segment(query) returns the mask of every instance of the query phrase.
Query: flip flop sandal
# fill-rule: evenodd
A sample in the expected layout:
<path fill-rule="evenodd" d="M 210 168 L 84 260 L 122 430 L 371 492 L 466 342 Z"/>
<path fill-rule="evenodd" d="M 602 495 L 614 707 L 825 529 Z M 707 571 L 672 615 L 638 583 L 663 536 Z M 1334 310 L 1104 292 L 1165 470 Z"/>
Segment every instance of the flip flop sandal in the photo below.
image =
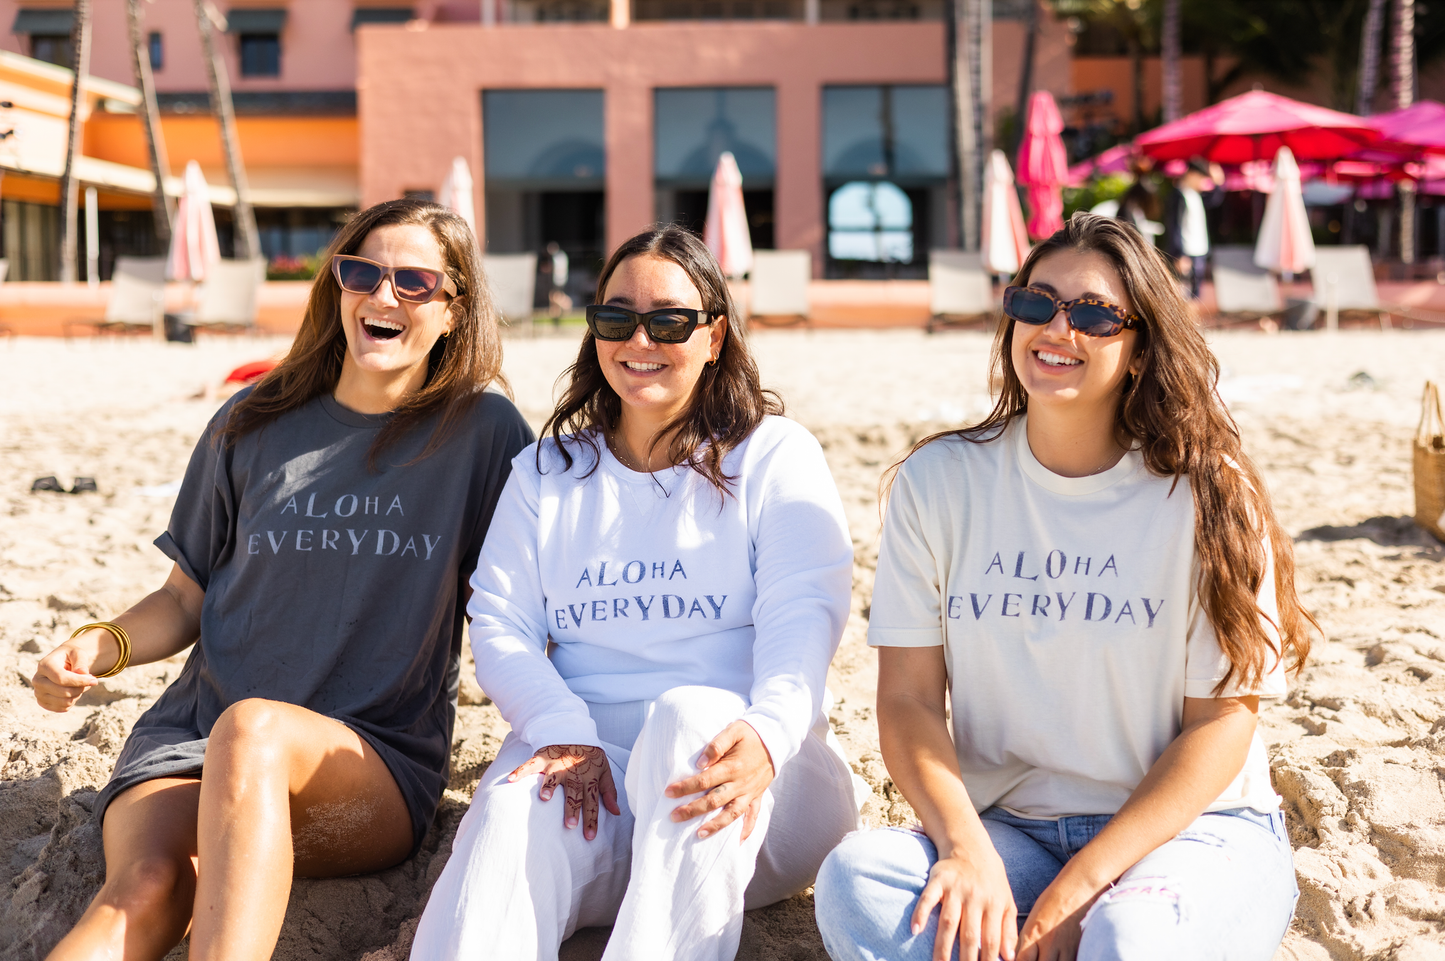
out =
<path fill-rule="evenodd" d="M 32 484 L 31 491 L 50 491 L 62 493 L 67 491 L 54 475 L 36 479 Z"/>
<path fill-rule="evenodd" d="M 77 494 L 91 492 L 98 493 L 98 488 L 94 479 L 90 477 L 75 477 L 70 494 Z"/>

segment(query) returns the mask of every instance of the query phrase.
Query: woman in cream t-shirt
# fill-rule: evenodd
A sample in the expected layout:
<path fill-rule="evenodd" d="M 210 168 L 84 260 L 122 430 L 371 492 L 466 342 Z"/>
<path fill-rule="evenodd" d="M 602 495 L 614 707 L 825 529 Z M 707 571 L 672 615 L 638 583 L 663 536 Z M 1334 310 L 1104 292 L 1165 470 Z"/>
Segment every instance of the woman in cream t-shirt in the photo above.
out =
<path fill-rule="evenodd" d="M 1286 668 L 1307 656 L 1309 622 L 1294 591 L 1292 551 L 1214 387 L 1218 370 L 1160 256 L 1128 225 L 1082 213 L 1033 251 L 1006 295 L 997 361 L 1003 394 L 984 424 L 926 439 L 901 465 L 891 487 L 870 617 L 869 641 L 880 653 L 878 718 L 884 762 L 922 822 L 921 829 L 853 834 L 826 861 L 815 886 L 818 921 L 833 959 L 981 959 L 1271 958 L 1288 925 L 1297 893 L 1288 838 L 1255 722 L 1260 699 L 1284 695 Z"/>

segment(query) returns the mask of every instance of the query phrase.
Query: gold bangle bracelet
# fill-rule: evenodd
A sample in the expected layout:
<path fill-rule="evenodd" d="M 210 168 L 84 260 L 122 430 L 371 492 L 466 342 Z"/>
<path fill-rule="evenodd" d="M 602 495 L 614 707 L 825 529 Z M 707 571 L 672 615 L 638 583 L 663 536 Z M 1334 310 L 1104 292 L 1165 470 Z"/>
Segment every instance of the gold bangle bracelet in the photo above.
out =
<path fill-rule="evenodd" d="M 113 622 L 93 622 L 77 628 L 70 636 L 70 640 L 91 629 L 102 629 L 107 631 L 116 639 L 120 652 L 116 663 L 108 672 L 93 675 L 100 679 L 112 677 L 119 674 L 127 667 L 131 656 L 132 646 L 129 636 L 123 627 Z"/>

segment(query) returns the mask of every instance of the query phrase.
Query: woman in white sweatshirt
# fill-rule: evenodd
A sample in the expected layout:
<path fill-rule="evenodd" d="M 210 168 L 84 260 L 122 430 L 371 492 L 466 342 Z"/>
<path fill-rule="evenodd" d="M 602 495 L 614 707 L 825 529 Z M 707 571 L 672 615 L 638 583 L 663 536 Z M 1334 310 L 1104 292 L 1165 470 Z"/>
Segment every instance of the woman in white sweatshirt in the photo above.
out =
<path fill-rule="evenodd" d="M 818 444 L 762 387 L 720 268 L 696 235 L 669 225 L 624 242 L 607 263 L 564 397 L 535 445 L 517 456 L 471 585 L 472 642 L 480 683 L 512 727 L 458 831 L 450 860 L 435 886 L 414 943 L 412 958 L 555 959 L 560 944 L 579 927 L 614 924 L 605 959 L 733 959 L 745 910 L 790 897 L 810 884 L 825 854 L 858 823 L 852 778 L 822 711 L 826 671 L 849 612 L 852 552 L 841 503 Z M 560 787 L 565 803 L 549 803 Z"/>

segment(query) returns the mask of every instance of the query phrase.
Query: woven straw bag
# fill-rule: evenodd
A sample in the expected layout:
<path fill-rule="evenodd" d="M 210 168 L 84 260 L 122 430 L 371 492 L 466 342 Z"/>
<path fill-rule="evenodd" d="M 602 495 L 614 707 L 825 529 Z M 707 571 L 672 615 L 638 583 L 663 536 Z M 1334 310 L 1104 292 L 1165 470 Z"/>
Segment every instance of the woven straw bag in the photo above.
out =
<path fill-rule="evenodd" d="M 1438 387 L 1434 382 L 1427 382 L 1422 400 L 1422 414 L 1413 448 L 1413 462 L 1415 497 L 1415 521 L 1440 539 L 1445 540 L 1445 424 Z"/>

